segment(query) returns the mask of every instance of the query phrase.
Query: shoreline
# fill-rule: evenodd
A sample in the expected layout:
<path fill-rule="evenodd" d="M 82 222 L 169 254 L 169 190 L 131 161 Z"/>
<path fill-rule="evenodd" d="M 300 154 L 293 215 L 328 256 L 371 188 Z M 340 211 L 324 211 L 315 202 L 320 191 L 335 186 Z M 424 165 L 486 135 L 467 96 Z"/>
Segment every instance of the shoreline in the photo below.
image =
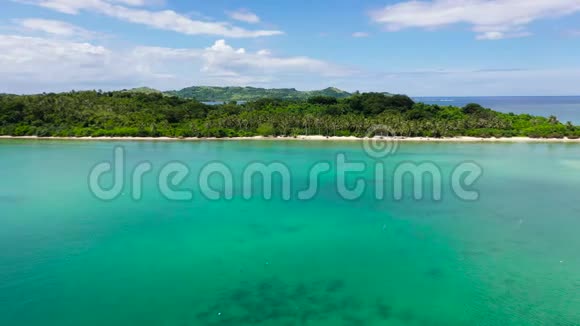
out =
<path fill-rule="evenodd" d="M 29 140 L 66 140 L 89 141 L 230 141 L 253 140 L 284 141 L 362 141 L 371 139 L 379 141 L 418 142 L 441 142 L 478 143 L 580 143 L 580 139 L 556 138 L 505 137 L 499 138 L 492 138 L 470 137 L 464 136 L 449 138 L 415 137 L 379 137 L 371 138 L 328 136 L 303 136 L 293 137 L 266 137 L 262 136 L 246 137 L 222 138 L 200 137 L 202 138 L 192 137 L 179 138 L 167 137 L 49 137 L 27 136 L 0 136 L 0 139 Z"/>

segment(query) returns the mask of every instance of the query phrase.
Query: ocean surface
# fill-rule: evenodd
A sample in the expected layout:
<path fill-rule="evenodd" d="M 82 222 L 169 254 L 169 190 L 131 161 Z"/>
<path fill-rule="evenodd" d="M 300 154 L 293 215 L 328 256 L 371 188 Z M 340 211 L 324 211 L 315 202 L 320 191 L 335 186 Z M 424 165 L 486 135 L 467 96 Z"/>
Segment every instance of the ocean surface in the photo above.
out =
<path fill-rule="evenodd" d="M 159 142 L 42 141 L 0 140 L 0 326 L 156 325 L 508 325 L 580 325 L 580 144 L 402 143 L 392 155 L 377 159 L 368 156 L 358 142 L 240 141 Z M 404 162 L 435 164 L 441 173 L 441 200 L 434 200 L 429 188 L 437 181 L 425 180 L 425 198 L 416 200 L 408 190 L 400 200 L 393 196 L 388 176 Z M 115 146 L 125 150 L 125 183 L 119 198 L 109 201 L 100 200 L 89 189 L 89 173 L 98 163 L 112 160 Z M 243 172 L 250 163 L 282 163 L 290 172 L 292 196 L 289 201 L 275 187 L 270 201 L 261 196 L 260 177 L 244 184 Z M 233 199 L 212 200 L 203 196 L 197 179 L 204 165 L 220 162 L 233 173 Z M 335 163 L 340 153 L 350 162 L 365 163 L 366 170 L 348 175 L 347 184 L 353 189 L 357 180 L 368 186 L 360 198 L 348 201 L 337 193 Z M 468 189 L 479 193 L 478 200 L 462 200 L 452 188 L 453 171 L 464 162 L 476 163 L 484 172 Z M 184 180 L 167 186 L 173 191 L 190 189 L 192 200 L 167 199 L 157 180 L 169 162 L 189 167 Z M 314 198 L 303 200 L 293 194 L 309 185 L 310 167 L 327 161 L 332 171 L 320 176 Z M 142 176 L 142 199 L 133 198 L 133 168 L 146 161 L 153 169 Z M 382 163 L 387 178 L 381 183 L 372 168 Z M 386 194 L 380 199 L 370 190 L 383 183 Z M 219 177 L 210 181 L 214 190 L 226 185 Z M 101 186 L 113 185 L 113 175 L 105 175 Z M 241 194 L 248 188 L 258 189 L 247 199 Z M 411 180 L 406 178 L 403 186 L 411 186 Z M 274 186 L 283 184 L 275 177 Z"/>
<path fill-rule="evenodd" d="M 570 121 L 576 124 L 580 124 L 580 96 L 501 96 L 499 97 L 419 97 L 413 98 L 417 101 L 431 104 L 460 106 L 461 107 L 469 103 L 477 103 L 487 108 L 506 113 L 528 114 L 548 117 L 552 115 L 558 117 L 561 122 L 565 122 Z"/>

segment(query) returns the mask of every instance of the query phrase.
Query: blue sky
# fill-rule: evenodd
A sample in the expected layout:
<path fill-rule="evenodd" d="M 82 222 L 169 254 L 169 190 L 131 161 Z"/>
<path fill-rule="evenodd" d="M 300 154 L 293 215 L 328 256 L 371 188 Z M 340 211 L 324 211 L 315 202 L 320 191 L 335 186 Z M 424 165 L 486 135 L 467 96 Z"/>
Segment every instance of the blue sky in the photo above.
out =
<path fill-rule="evenodd" d="M 399 0 L 285 1 L 214 0 L 210 1 L 146 0 L 0 0 L 0 92 L 28 93 L 77 89 L 113 89 L 148 86 L 166 90 L 195 85 L 278 87 L 292 87 L 304 90 L 332 86 L 351 91 L 386 91 L 421 96 L 520 95 L 580 95 L 580 0 L 436 0 L 414 1 Z"/>

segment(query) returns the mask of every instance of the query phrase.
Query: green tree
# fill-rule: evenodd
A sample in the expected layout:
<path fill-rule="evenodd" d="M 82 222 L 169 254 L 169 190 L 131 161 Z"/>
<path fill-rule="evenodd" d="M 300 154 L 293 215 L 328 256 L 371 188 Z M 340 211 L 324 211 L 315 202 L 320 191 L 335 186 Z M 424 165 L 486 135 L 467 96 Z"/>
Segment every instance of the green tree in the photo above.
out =
<path fill-rule="evenodd" d="M 259 135 L 267 137 L 267 136 L 271 136 L 275 135 L 275 130 L 274 126 L 270 123 L 263 123 L 262 125 L 261 123 L 257 129 L 257 132 Z"/>

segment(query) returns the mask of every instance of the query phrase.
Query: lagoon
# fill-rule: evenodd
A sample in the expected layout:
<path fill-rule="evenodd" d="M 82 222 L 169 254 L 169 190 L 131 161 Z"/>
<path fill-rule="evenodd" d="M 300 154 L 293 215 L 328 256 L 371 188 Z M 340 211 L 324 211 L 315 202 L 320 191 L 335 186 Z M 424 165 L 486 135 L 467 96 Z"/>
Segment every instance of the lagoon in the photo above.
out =
<path fill-rule="evenodd" d="M 580 321 L 580 236 L 580 204 L 580 148 L 578 144 L 534 143 L 401 143 L 392 155 L 377 159 L 368 156 L 358 142 L 240 141 L 160 142 L 17 140 L 0 140 L 0 325 L 488 325 L 577 325 Z M 353 161 L 374 165 L 379 161 L 391 172 L 402 162 L 431 162 L 442 170 L 443 193 L 440 202 L 428 195 L 432 181 L 426 180 L 427 197 L 417 201 L 409 190 L 401 201 L 394 198 L 387 179 L 384 198 L 378 199 L 370 190 L 378 181 L 373 170 L 355 173 L 346 178 L 350 185 L 361 179 L 369 187 L 359 199 L 347 200 L 337 194 L 334 169 L 320 177 L 316 195 L 308 200 L 284 200 L 275 186 L 271 201 L 263 198 L 258 180 L 251 184 L 257 191 L 252 198 L 244 199 L 243 169 L 253 162 L 283 162 L 291 172 L 294 194 L 308 185 L 310 167 L 320 162 L 333 163 L 340 152 Z M 122 194 L 112 201 L 102 201 L 89 191 L 89 173 L 96 164 L 112 160 L 115 146 L 125 149 L 127 168 L 149 161 L 153 170 L 143 176 L 142 199 L 132 198 L 128 174 Z M 236 180 L 232 200 L 210 200 L 202 195 L 195 176 L 210 162 L 221 162 L 230 168 Z M 170 162 L 183 162 L 192 173 L 176 188 L 191 188 L 192 200 L 169 200 L 159 188 L 158 173 Z M 462 162 L 475 162 L 484 172 L 471 189 L 479 192 L 479 200 L 463 200 L 451 192 L 449 174 Z M 112 177 L 104 177 L 104 185 L 112 183 Z"/>

